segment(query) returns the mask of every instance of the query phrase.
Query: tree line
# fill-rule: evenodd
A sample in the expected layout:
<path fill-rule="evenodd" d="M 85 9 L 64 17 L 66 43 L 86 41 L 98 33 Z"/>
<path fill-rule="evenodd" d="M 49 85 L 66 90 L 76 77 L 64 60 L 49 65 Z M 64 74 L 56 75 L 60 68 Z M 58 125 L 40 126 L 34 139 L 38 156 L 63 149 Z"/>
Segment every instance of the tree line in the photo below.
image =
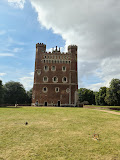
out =
<path fill-rule="evenodd" d="M 3 86 L 1 79 L 0 82 L 0 104 L 12 104 L 10 105 L 17 104 L 31 104 L 32 96 L 32 89 L 31 89 L 28 91 L 26 91 L 24 87 L 20 82 L 16 82 L 12 81 L 8 82 L 4 85 Z"/>
<path fill-rule="evenodd" d="M 105 105 L 109 105 L 114 106 L 112 105 L 119 106 L 120 106 L 120 80 L 118 79 L 112 79 L 110 83 L 110 84 L 109 88 L 105 87 L 100 87 L 99 91 L 97 92 L 95 92 L 89 89 L 83 88 L 78 89 L 79 101 L 79 102 L 84 104 L 88 104 L 93 105 L 91 104 L 105 106 Z M 27 104 L 31 104 L 32 100 L 32 89 L 31 89 L 28 91 L 26 91 L 24 87 L 20 82 L 16 82 L 12 81 L 8 82 L 4 85 L 3 86 L 1 79 L 0 82 L 0 104 Z"/>
<path fill-rule="evenodd" d="M 88 104 L 92 105 L 92 104 L 96 105 L 107 106 L 107 105 L 114 106 L 120 106 L 120 80 L 118 79 L 112 79 L 110 83 L 110 84 L 109 88 L 105 87 L 100 87 L 99 91 L 97 92 L 93 92 L 93 91 L 89 89 L 83 88 L 78 89 L 79 98 L 79 102 L 84 104 Z"/>

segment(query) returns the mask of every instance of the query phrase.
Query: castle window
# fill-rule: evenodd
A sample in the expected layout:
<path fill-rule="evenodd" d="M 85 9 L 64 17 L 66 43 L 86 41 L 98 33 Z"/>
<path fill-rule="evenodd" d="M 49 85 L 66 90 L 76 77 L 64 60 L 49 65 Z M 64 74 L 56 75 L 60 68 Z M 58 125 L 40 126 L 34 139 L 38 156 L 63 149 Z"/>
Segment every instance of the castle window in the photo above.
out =
<path fill-rule="evenodd" d="M 48 92 L 48 88 L 47 87 L 43 87 L 42 91 L 45 93 Z"/>
<path fill-rule="evenodd" d="M 56 71 L 56 66 L 51 66 L 51 71 Z"/>
<path fill-rule="evenodd" d="M 49 66 L 44 66 L 44 70 L 47 71 L 49 71 Z"/>
<path fill-rule="evenodd" d="M 45 64 L 45 59 L 44 62 Z"/>
<path fill-rule="evenodd" d="M 43 57 L 46 58 L 46 56 Z"/>
<path fill-rule="evenodd" d="M 66 83 L 67 81 L 67 77 L 63 77 L 62 80 L 63 83 Z"/>
<path fill-rule="evenodd" d="M 56 87 L 55 90 L 56 93 L 60 92 L 59 91 L 59 87 Z"/>
<path fill-rule="evenodd" d="M 48 82 L 48 77 L 46 76 L 43 77 L 43 82 Z"/>
<path fill-rule="evenodd" d="M 62 66 L 62 71 L 66 71 L 66 67 L 64 66 Z"/>
<path fill-rule="evenodd" d="M 70 60 L 69 63 L 70 65 Z"/>
<path fill-rule="evenodd" d="M 52 78 L 52 80 L 55 84 L 56 83 L 58 82 L 58 78 L 56 76 Z"/>

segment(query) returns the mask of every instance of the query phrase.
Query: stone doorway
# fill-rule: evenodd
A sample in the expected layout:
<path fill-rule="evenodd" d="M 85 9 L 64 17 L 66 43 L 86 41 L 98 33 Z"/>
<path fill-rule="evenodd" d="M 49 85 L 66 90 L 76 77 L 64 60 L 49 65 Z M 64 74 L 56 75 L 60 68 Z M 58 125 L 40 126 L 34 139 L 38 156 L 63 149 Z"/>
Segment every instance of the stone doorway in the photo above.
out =
<path fill-rule="evenodd" d="M 45 101 L 44 106 L 47 106 L 47 102 L 46 103 Z"/>
<path fill-rule="evenodd" d="M 60 101 L 58 101 L 58 107 L 60 107 Z"/>

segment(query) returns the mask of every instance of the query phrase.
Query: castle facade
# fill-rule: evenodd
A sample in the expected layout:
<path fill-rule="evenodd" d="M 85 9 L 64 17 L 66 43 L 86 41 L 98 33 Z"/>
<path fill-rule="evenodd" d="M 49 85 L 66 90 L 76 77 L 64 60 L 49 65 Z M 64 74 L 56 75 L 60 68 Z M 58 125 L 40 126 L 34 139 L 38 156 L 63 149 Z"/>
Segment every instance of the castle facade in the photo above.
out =
<path fill-rule="evenodd" d="M 60 47 L 58 50 L 57 48 L 51 52 L 46 52 L 46 45 L 42 43 L 38 43 L 37 45 L 36 43 L 36 55 L 35 62 L 34 81 L 32 99 L 32 105 L 43 106 L 76 106 L 77 100 L 78 81 L 77 78 L 77 47 L 76 45 L 72 45 L 68 46 L 68 52 L 66 53 L 61 53 L 60 51 Z"/>

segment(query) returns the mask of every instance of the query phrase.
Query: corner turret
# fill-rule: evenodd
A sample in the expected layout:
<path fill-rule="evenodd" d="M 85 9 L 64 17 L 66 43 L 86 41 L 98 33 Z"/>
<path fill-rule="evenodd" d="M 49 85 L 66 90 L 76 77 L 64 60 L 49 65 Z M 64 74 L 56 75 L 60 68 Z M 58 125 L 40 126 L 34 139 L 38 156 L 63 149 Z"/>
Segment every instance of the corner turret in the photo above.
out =
<path fill-rule="evenodd" d="M 39 48 L 39 50 L 44 51 L 46 51 L 46 45 L 42 43 L 37 43 L 36 45 L 36 49 Z"/>
<path fill-rule="evenodd" d="M 68 53 L 76 53 L 77 55 L 77 46 L 75 45 L 69 45 L 68 48 Z"/>

